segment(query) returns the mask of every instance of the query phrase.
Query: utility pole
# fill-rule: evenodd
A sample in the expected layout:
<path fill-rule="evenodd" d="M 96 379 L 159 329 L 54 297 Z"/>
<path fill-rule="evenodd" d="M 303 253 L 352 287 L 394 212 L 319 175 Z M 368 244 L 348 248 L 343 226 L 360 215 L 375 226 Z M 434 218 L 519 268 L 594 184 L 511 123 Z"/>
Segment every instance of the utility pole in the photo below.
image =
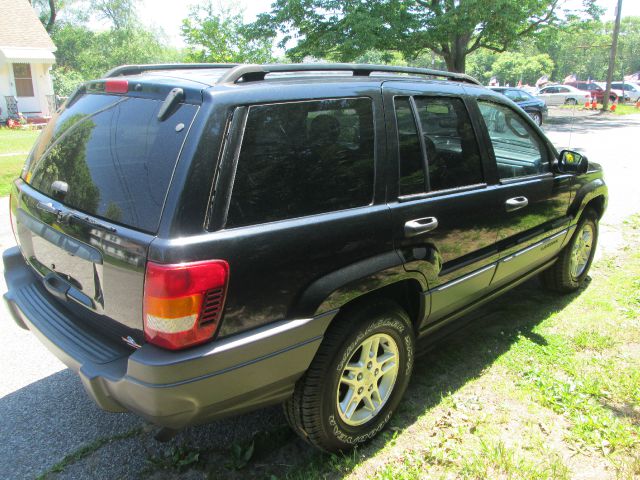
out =
<path fill-rule="evenodd" d="M 609 98 L 615 65 L 615 61 L 618 39 L 620 29 L 622 0 L 618 0 L 617 5 L 615 22 L 609 59 L 606 88 L 603 100 L 603 111 L 607 112 L 608 108 Z"/>

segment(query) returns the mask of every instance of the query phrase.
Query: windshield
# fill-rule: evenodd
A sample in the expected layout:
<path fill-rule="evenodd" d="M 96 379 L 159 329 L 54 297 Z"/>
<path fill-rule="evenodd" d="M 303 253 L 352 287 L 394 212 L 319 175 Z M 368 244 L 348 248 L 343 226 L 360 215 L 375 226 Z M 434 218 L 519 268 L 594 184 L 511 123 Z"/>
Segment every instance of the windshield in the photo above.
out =
<path fill-rule="evenodd" d="M 72 208 L 121 224 L 149 232 L 156 232 L 167 191 L 186 133 L 197 111 L 197 106 L 183 104 L 166 120 L 158 121 L 157 114 L 162 102 L 158 100 L 108 95 L 82 95 L 49 122 L 27 163 L 25 179 L 32 187 Z"/>

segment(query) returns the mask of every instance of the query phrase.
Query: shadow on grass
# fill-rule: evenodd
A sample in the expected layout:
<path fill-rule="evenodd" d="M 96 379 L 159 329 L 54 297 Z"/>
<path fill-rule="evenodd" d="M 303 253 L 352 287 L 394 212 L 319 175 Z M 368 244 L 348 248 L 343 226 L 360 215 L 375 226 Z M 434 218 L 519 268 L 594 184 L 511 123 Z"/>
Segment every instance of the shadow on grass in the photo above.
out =
<path fill-rule="evenodd" d="M 568 295 L 560 295 L 543 289 L 538 280 L 534 278 L 470 314 L 463 320 L 468 322 L 464 327 L 439 342 L 416 360 L 412 379 L 404 398 L 388 427 L 373 441 L 359 449 L 357 457 L 347 454 L 340 458 L 314 452 L 299 441 L 294 449 L 292 445 L 283 446 L 287 451 L 299 459 L 297 468 L 288 471 L 274 464 L 266 472 L 262 467 L 259 472 L 245 472 L 245 478 L 264 478 L 265 473 L 283 477 L 310 478 L 330 473 L 345 475 L 365 459 L 374 456 L 393 436 L 395 430 L 399 433 L 409 427 L 422 415 L 440 404 L 445 397 L 459 390 L 470 381 L 478 377 L 515 343 L 519 337 L 523 336 L 540 345 L 547 345 L 546 338 L 534 331 L 537 326 L 555 312 L 561 310 L 579 296 L 581 292 Z"/>

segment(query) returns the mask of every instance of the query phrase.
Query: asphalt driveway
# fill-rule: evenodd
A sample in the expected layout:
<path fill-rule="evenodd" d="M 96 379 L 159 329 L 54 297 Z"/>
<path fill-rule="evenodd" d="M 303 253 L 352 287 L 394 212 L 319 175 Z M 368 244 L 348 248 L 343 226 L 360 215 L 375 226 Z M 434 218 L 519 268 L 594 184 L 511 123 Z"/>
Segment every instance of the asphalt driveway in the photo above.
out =
<path fill-rule="evenodd" d="M 133 415 L 105 413 L 98 409 L 86 395 L 78 378 L 53 356 L 32 335 L 16 327 L 3 303 L 0 317 L 0 479 L 32 478 L 48 471 L 66 456 L 76 454 L 76 461 L 69 462 L 55 478 L 138 478 L 148 467 L 148 459 L 162 456 L 173 446 L 186 443 L 207 447 L 219 445 L 225 448 L 250 437 L 256 432 L 275 431 L 285 424 L 280 408 L 273 408 L 203 426 L 187 429 L 169 444 L 160 444 L 155 441 L 142 420 Z M 628 216 L 640 210 L 640 201 L 638 149 L 640 145 L 640 115 L 622 117 L 605 115 L 575 116 L 564 110 L 560 115 L 554 115 L 544 128 L 557 147 L 570 147 L 587 153 L 590 159 L 603 164 L 610 191 L 609 209 L 602 223 L 601 252 L 615 249 L 617 244 L 617 226 Z M 0 249 L 4 250 L 14 244 L 8 217 L 8 201 L 0 198 Z M 0 283 L 3 293 L 6 289 L 2 277 Z M 87 446 L 86 455 L 78 455 Z"/>

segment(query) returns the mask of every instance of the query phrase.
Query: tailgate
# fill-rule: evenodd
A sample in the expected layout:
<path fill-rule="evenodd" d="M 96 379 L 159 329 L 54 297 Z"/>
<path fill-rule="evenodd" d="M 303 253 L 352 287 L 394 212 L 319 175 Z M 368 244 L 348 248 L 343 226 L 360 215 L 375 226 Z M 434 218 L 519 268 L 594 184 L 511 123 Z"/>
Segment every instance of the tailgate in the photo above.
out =
<path fill-rule="evenodd" d="M 197 105 L 185 104 L 175 105 L 170 115 L 158 116 L 163 99 L 96 93 L 85 93 L 76 96 L 47 125 L 28 159 L 20 179 L 15 182 L 11 208 L 18 243 L 24 258 L 38 274 L 51 297 L 63 303 L 77 315 L 99 324 L 141 332 L 144 278 L 147 250 L 159 225 L 167 193 L 186 136 L 198 110 Z"/>
<path fill-rule="evenodd" d="M 43 195 L 19 180 L 17 193 L 13 190 L 11 210 L 15 225 L 17 241 L 24 258 L 41 278 L 43 285 L 53 299 L 63 303 L 74 312 L 107 329 L 122 326 L 122 330 L 115 328 L 117 335 L 132 334 L 139 341 L 142 328 L 142 302 L 147 248 L 154 237 L 147 234 L 89 217 Z"/>

